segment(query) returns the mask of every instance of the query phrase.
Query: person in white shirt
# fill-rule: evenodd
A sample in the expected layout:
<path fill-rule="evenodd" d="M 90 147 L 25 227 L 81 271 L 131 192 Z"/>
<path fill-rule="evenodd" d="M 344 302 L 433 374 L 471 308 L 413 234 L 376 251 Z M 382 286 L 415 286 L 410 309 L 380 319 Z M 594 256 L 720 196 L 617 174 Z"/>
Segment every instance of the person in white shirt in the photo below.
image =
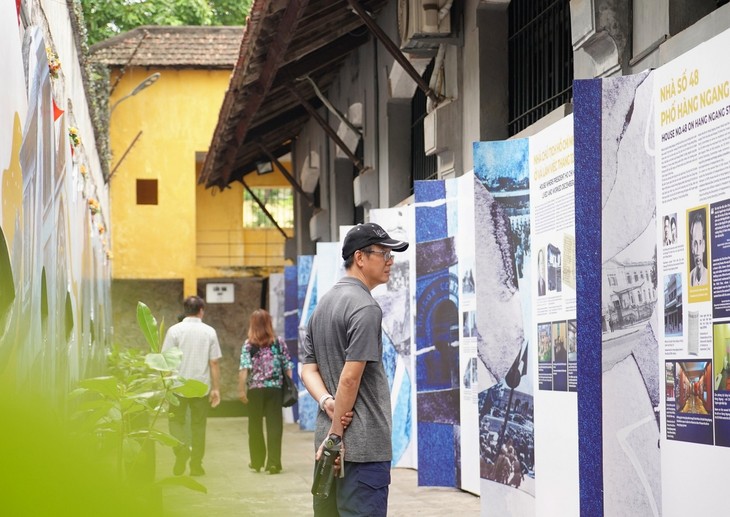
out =
<path fill-rule="evenodd" d="M 199 296 L 190 296 L 184 300 L 184 310 L 185 318 L 180 322 L 170 327 L 165 337 L 162 352 L 177 346 L 182 352 L 182 361 L 179 368 L 179 375 L 184 378 L 198 380 L 208 386 L 208 394 L 202 397 L 177 397 L 181 404 L 172 410 L 169 421 L 171 434 L 184 443 L 174 449 L 176 460 L 173 469 L 173 475 L 182 475 L 185 471 L 188 460 L 190 458 L 190 475 L 200 476 L 205 474 L 202 464 L 205 448 L 208 405 L 215 407 L 220 403 L 220 373 L 218 361 L 222 356 L 216 331 L 210 326 L 202 322 L 205 303 Z M 187 418 L 188 410 L 190 414 L 189 422 Z"/>

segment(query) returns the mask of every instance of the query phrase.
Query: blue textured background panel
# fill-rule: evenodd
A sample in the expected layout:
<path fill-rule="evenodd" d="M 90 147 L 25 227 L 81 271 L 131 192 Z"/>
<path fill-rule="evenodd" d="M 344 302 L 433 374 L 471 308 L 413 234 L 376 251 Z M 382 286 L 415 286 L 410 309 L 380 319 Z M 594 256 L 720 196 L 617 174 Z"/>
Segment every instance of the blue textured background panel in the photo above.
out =
<path fill-rule="evenodd" d="M 297 261 L 298 281 L 298 306 L 300 310 L 299 326 L 303 327 L 309 320 L 317 302 L 316 283 L 316 270 L 313 266 L 314 262 L 314 256 L 299 256 Z M 319 409 L 317 402 L 312 399 L 308 394 L 300 379 L 298 385 L 301 394 L 306 395 L 302 397 L 298 403 L 298 419 L 300 429 L 307 431 L 314 431 L 316 419 Z M 311 294 L 306 307 L 304 305 L 307 300 L 305 300 L 308 290 Z M 300 351 L 304 343 L 299 342 Z"/>
<path fill-rule="evenodd" d="M 284 296 L 285 323 L 284 336 L 286 340 L 296 340 L 298 335 L 297 329 L 298 325 L 297 309 L 298 305 L 298 297 L 297 270 L 296 266 L 286 266 L 284 274 L 285 278 L 285 298 Z"/>
<path fill-rule="evenodd" d="M 425 242 L 443 238 L 447 236 L 447 215 L 445 203 L 441 203 L 437 206 L 431 207 L 418 207 L 416 210 L 416 242 Z M 414 192 L 416 203 L 422 203 L 434 201 L 444 201 L 446 194 L 445 182 L 440 180 L 435 181 L 418 181 L 415 183 Z"/>
<path fill-rule="evenodd" d="M 574 80 L 574 106 L 576 265 L 577 298 L 580 302 L 577 307 L 578 347 L 578 377 L 580 381 L 578 401 L 580 503 L 581 516 L 603 516 L 603 460 L 602 415 L 602 380 L 601 275 L 602 271 L 601 248 L 601 142 L 602 138 L 601 127 L 601 80 Z"/>
<path fill-rule="evenodd" d="M 411 442 L 412 422 L 412 387 L 410 375 L 406 369 L 396 398 L 396 402 L 393 411 L 392 447 L 393 453 L 392 464 L 396 465 L 400 460 Z"/>
<path fill-rule="evenodd" d="M 418 443 L 419 455 L 418 482 L 419 486 L 456 486 L 456 463 L 454 437 L 456 429 L 453 425 L 421 422 L 418 427 Z"/>
<path fill-rule="evenodd" d="M 458 474 L 456 437 L 459 433 L 458 370 L 458 269 L 455 242 L 449 232 L 456 230 L 458 224 L 457 197 L 447 199 L 447 182 L 440 180 L 417 182 L 414 189 L 416 208 L 416 316 L 415 327 L 417 356 L 416 361 L 417 415 L 419 484 L 430 486 L 457 486 Z"/>

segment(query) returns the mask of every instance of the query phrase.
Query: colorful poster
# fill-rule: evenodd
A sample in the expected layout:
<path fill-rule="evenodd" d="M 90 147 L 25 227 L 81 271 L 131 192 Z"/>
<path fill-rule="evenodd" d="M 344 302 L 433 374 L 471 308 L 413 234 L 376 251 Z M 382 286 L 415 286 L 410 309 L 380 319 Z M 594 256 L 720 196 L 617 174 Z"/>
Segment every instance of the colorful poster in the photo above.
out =
<path fill-rule="evenodd" d="M 575 193 L 574 178 L 573 117 L 569 116 L 529 138 L 530 168 L 530 218 L 532 260 L 521 267 L 531 268 L 532 312 L 531 342 L 536 344 L 532 353 L 538 381 L 534 408 L 536 462 L 535 475 L 540 481 L 536 486 L 537 515 L 579 515 L 578 414 L 577 398 L 578 382 L 578 361 L 576 307 Z M 518 252 L 517 263 L 522 262 Z"/>
<path fill-rule="evenodd" d="M 730 68 L 724 55 L 730 45 L 729 30 L 654 71 L 653 93 L 654 153 L 656 172 L 656 212 L 659 219 L 655 232 L 657 244 L 658 274 L 664 285 L 663 300 L 658 309 L 661 325 L 657 332 L 660 342 L 663 389 L 662 463 L 668 475 L 663 476 L 664 507 L 679 513 L 712 513 L 717 511 L 716 503 L 709 501 L 689 502 L 679 491 L 699 490 L 719 494 L 726 486 L 721 476 L 708 475 L 705 479 L 693 478 L 686 482 L 674 472 L 707 471 L 708 465 L 722 465 L 730 459 L 730 336 L 730 186 Z"/>
<path fill-rule="evenodd" d="M 415 404 L 415 386 L 411 307 L 411 270 L 415 253 L 413 226 L 414 210 L 412 206 L 384 209 L 375 209 L 370 211 L 370 221 L 379 224 L 392 238 L 407 241 L 413 244 L 406 252 L 394 254 L 394 259 L 390 269 L 390 278 L 387 284 L 376 287 L 372 292 L 373 296 L 381 306 L 383 313 L 383 360 L 391 391 L 393 466 L 398 467 L 417 468 L 417 460 Z"/>
<path fill-rule="evenodd" d="M 458 267 L 456 240 L 458 209 L 458 184 L 455 180 L 435 181 L 419 181 L 415 183 L 416 313 L 415 312 L 417 409 L 418 427 L 418 481 L 420 486 L 459 486 L 461 473 L 459 448 L 460 438 L 460 407 Z"/>
<path fill-rule="evenodd" d="M 344 262 L 341 256 L 341 245 L 337 242 L 316 242 L 317 279 L 316 277 L 318 298 L 320 298 L 335 285 L 345 273 Z"/>
<path fill-rule="evenodd" d="M 303 350 L 303 344 L 309 319 L 317 303 L 317 278 L 318 264 L 316 255 L 297 256 L 297 275 L 298 325 L 298 351 Z M 299 378 L 299 387 L 301 396 L 298 403 L 298 418 L 300 429 L 308 431 L 314 431 L 317 413 L 319 409 L 316 401 L 310 396 L 304 396 L 308 392 Z"/>
<path fill-rule="evenodd" d="M 516 140 L 474 143 L 474 218 L 475 240 L 479 245 L 474 264 L 474 280 L 478 310 L 476 314 L 478 401 L 480 445 L 480 491 L 483 515 L 506 516 L 535 514 L 535 469 L 533 368 L 529 367 L 529 341 L 532 327 L 531 300 L 530 180 L 529 143 L 527 139 Z"/>
<path fill-rule="evenodd" d="M 656 273 L 655 182 L 651 112 L 652 74 L 574 82 L 574 90 L 577 280 L 579 306 L 577 312 L 578 337 L 579 415 L 581 515 L 661 515 L 661 464 L 658 415 L 660 394 L 657 331 L 658 278 Z"/>
<path fill-rule="evenodd" d="M 273 273 L 268 278 L 268 298 L 269 312 L 272 318 L 272 321 L 275 332 L 284 338 L 284 320 L 285 316 L 284 301 L 284 292 L 285 286 L 283 273 Z"/>
<path fill-rule="evenodd" d="M 303 386 L 300 380 L 299 370 L 301 363 L 298 350 L 298 283 L 297 266 L 286 266 L 284 269 L 284 337 L 291 357 L 294 363 L 293 374 L 293 378 L 301 390 Z M 291 413 L 285 412 L 285 416 L 289 422 L 295 422 L 299 420 L 299 404 L 295 404 L 291 409 Z"/>

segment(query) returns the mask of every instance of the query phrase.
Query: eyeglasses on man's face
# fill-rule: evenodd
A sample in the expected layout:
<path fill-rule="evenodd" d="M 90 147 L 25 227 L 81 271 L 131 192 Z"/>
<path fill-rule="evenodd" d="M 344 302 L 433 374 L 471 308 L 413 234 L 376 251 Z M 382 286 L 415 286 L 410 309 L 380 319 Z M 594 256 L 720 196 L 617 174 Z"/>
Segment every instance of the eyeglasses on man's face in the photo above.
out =
<path fill-rule="evenodd" d="M 393 254 L 390 250 L 386 251 L 375 250 L 371 249 L 363 249 L 362 252 L 365 253 L 371 254 L 373 253 L 382 255 L 385 262 L 389 261 L 393 258 Z"/>

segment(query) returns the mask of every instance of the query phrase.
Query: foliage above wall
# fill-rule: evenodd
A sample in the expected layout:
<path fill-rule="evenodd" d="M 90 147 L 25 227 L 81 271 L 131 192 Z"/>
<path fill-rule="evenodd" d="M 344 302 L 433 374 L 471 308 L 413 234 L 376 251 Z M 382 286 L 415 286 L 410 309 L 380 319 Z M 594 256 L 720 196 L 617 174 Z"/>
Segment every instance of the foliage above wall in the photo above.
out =
<path fill-rule="evenodd" d="M 143 0 L 136 2 L 128 2 L 117 0 L 81 0 L 90 45 L 142 25 L 243 25 L 253 0 L 173 0 Z"/>

